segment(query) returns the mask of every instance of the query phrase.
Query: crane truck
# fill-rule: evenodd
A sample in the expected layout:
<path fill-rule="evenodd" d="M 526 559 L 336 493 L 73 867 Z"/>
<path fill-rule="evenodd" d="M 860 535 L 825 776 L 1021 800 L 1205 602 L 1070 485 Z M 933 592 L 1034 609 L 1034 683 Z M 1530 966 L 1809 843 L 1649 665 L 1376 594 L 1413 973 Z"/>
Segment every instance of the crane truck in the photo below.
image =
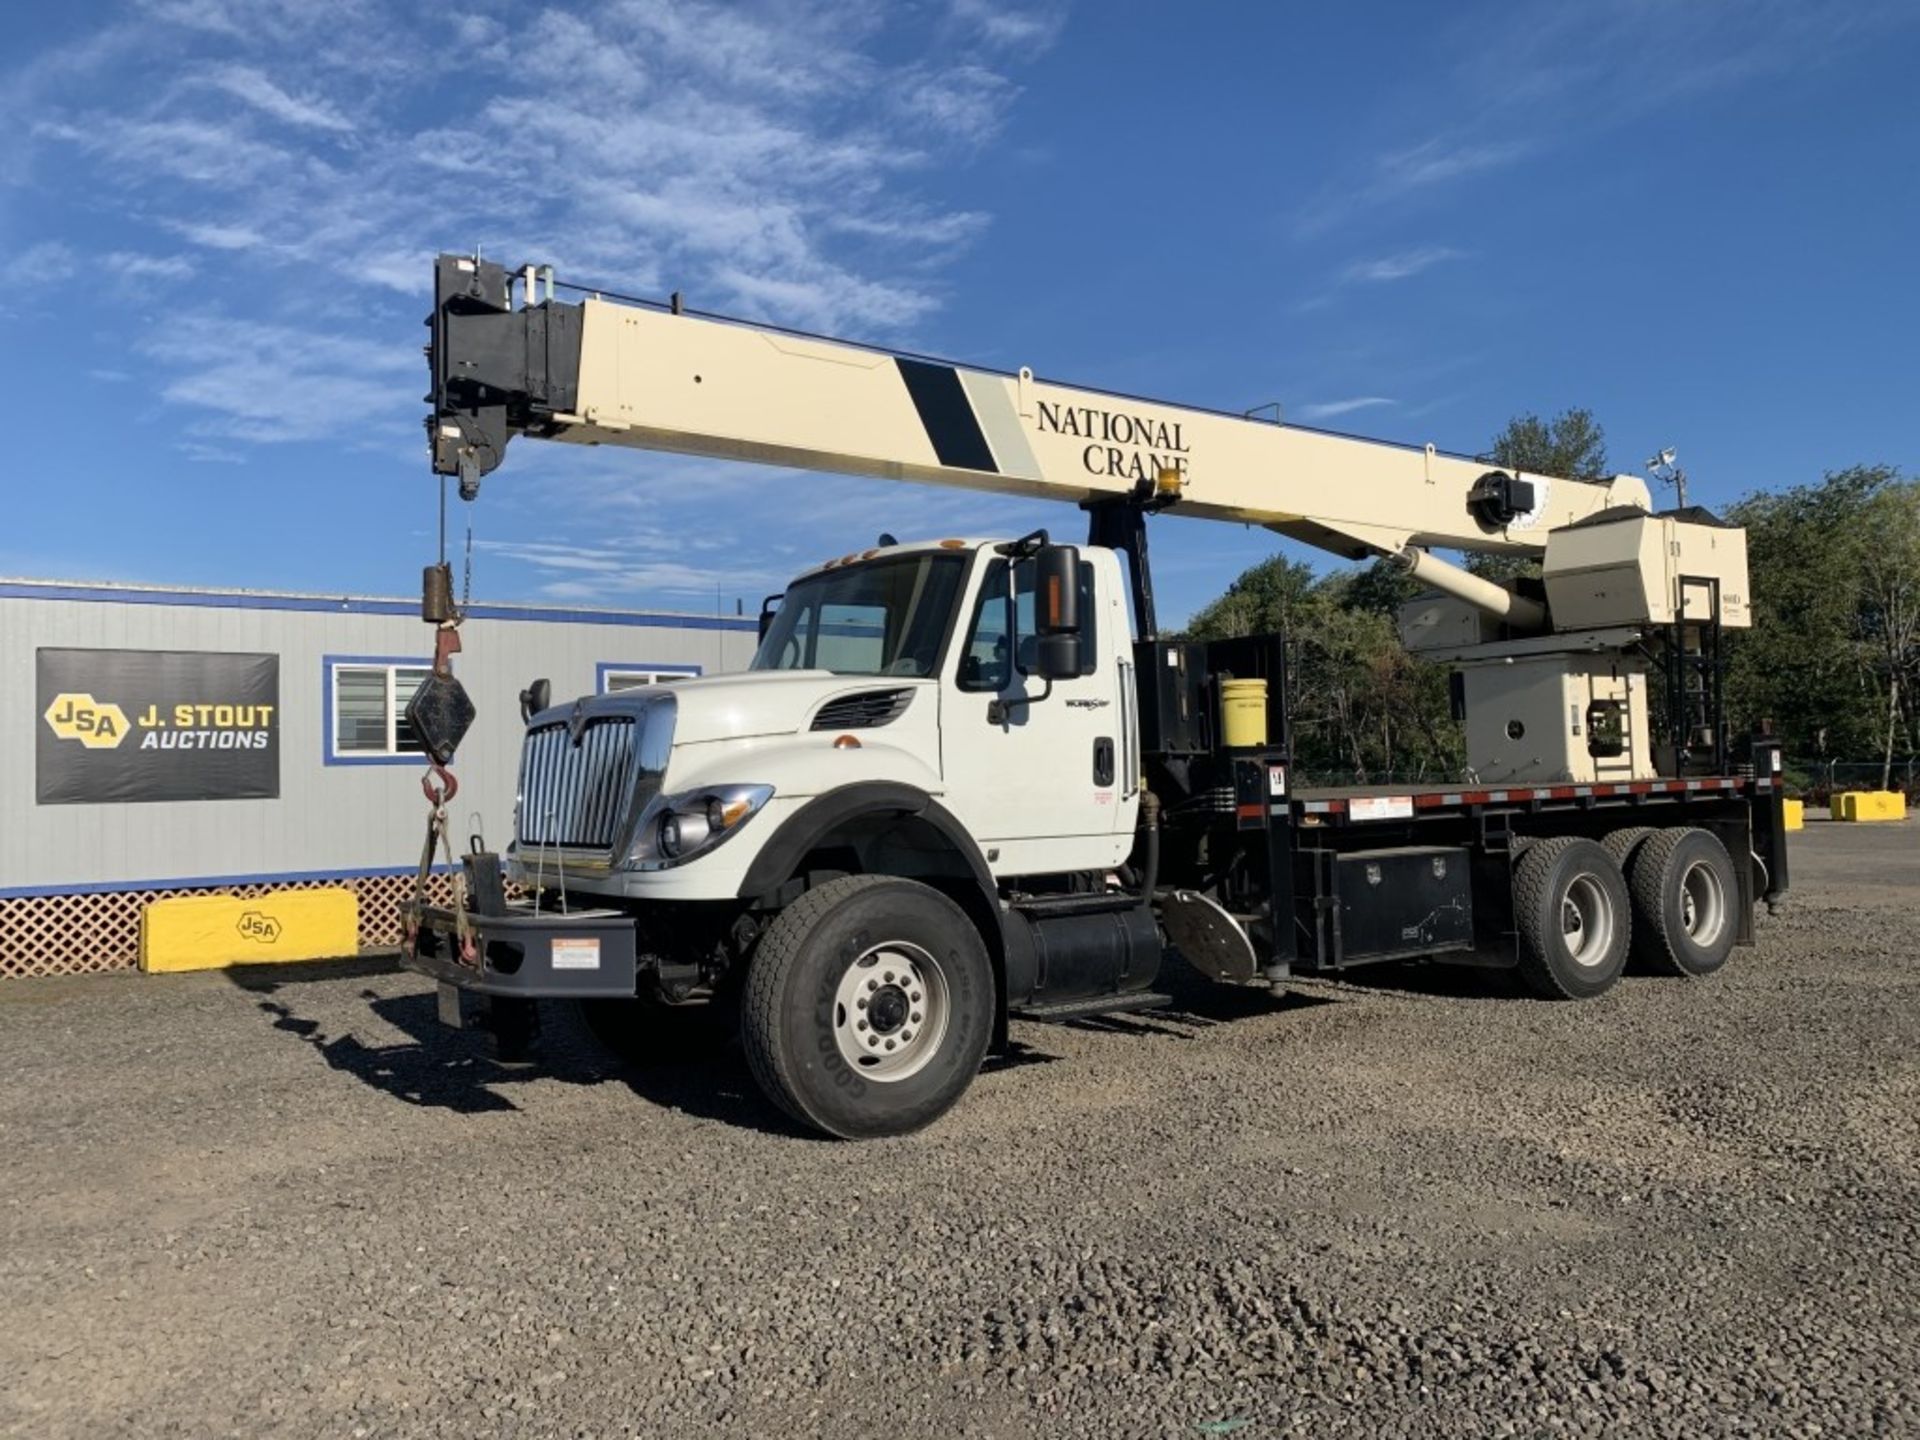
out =
<path fill-rule="evenodd" d="M 758 1085 L 799 1124 L 849 1139 L 899 1134 L 929 1124 L 956 1102 L 1016 1017 L 1059 1018 L 1152 1009 L 1164 967 L 1183 962 L 1222 985 L 1270 987 L 1392 959 L 1507 965 L 1540 997 L 1583 1000 L 1610 988 L 1630 960 L 1681 978 L 1716 971 L 1788 886 L 1779 743 L 1762 733 L 1732 737 L 1720 691 L 1726 637 L 1750 624 L 1744 533 L 1698 510 L 1656 514 L 1638 477 L 1588 481 L 1520 472 L 1472 458 L 968 366 L 595 291 L 561 300 L 551 271 L 447 254 L 436 260 L 428 428 L 434 470 L 471 495 L 516 437 L 656 450 L 1068 501 L 1088 516 L 1084 545 L 1028 536 L 879 539 L 806 570 L 763 606 L 759 649 L 746 672 L 554 702 L 544 681 L 529 686 L 507 887 L 478 885 L 460 912 L 419 902 L 407 914 L 404 963 L 438 982 L 443 1019 L 507 1025 L 541 1000 L 575 999 L 608 1042 L 643 1052 L 732 1016 Z M 1447 665 L 1468 767 L 1448 783 L 1316 788 L 1294 772 L 1286 636 L 1184 639 L 1156 625 L 1146 519 L 1162 511 L 1260 526 L 1352 560 L 1384 556 L 1430 588 L 1398 615 L 1407 646 Z M 1539 578 L 1496 583 L 1442 557 L 1440 550 L 1531 557 Z"/>

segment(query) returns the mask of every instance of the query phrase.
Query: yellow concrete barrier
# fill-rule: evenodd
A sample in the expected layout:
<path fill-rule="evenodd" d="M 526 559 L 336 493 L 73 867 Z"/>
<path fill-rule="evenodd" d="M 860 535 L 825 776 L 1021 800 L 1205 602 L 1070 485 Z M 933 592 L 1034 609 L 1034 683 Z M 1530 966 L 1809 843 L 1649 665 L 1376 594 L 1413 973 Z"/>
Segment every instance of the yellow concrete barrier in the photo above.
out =
<path fill-rule="evenodd" d="M 153 902 L 141 913 L 140 968 L 152 974 L 219 968 L 235 965 L 333 958 L 357 954 L 358 939 L 357 895 L 350 889 L 336 888 L 287 892 L 251 899 L 222 895 L 178 897 Z"/>
<path fill-rule="evenodd" d="M 1905 820 L 1907 812 L 1905 796 L 1899 792 L 1883 791 L 1840 792 L 1833 797 L 1832 811 L 1835 819 L 1856 822 L 1876 822 Z"/>
<path fill-rule="evenodd" d="M 1788 831 L 1798 831 L 1804 829 L 1804 820 L 1805 804 L 1803 800 L 1785 799 L 1783 803 L 1784 815 L 1784 828 Z"/>

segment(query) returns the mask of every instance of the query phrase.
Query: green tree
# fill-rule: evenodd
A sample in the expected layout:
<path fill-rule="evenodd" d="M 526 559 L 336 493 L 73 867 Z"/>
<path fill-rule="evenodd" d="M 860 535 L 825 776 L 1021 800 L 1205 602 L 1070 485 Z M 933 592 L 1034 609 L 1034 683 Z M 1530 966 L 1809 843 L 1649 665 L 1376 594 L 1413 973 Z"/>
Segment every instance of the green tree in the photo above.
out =
<path fill-rule="evenodd" d="M 1604 479 L 1610 475 L 1604 430 L 1589 410 L 1573 407 L 1547 422 L 1531 412 L 1514 417 L 1493 443 L 1490 457 L 1499 467 L 1554 477 L 1588 480 Z"/>
<path fill-rule="evenodd" d="M 1730 716 L 1737 723 L 1770 718 L 1793 754 L 1819 760 L 1882 755 L 1889 766 L 1906 717 L 1911 754 L 1916 587 L 1920 582 L 1920 525 L 1913 517 L 1915 481 L 1903 481 L 1891 466 L 1858 466 L 1830 473 L 1818 483 L 1748 496 L 1729 510 L 1728 519 L 1747 528 L 1754 626 L 1732 647 L 1727 686 Z"/>
<path fill-rule="evenodd" d="M 1405 577 L 1385 565 L 1316 578 L 1310 566 L 1276 557 L 1245 570 L 1220 598 L 1195 615 L 1187 633 L 1199 639 L 1278 632 L 1288 637 L 1290 705 L 1295 762 L 1305 773 L 1363 782 L 1392 775 L 1452 776 L 1463 764 L 1463 745 L 1449 711 L 1444 671 L 1407 654 L 1399 643 L 1393 613 L 1406 590 Z"/>
<path fill-rule="evenodd" d="M 1915 699 L 1920 687 L 1920 481 L 1891 481 L 1871 496 L 1866 505 L 1864 544 L 1861 558 L 1859 632 L 1867 650 L 1868 663 L 1885 696 L 1881 788 L 1890 788 L 1895 751 L 1903 737 L 1909 754 L 1915 751 Z"/>

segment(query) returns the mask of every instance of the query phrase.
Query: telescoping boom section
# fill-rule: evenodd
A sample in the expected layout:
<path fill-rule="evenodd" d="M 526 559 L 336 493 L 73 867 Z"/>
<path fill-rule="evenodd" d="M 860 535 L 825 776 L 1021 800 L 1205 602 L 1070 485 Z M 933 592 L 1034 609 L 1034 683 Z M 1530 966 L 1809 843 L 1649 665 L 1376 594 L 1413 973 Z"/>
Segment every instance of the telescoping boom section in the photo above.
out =
<path fill-rule="evenodd" d="M 1474 459 L 1040 380 L 1025 368 L 1007 374 L 659 306 L 588 296 L 576 304 L 540 297 L 540 277 L 469 258 L 441 257 L 436 270 L 431 431 L 435 470 L 477 479 L 498 464 L 509 440 L 519 433 L 584 444 L 612 444 L 1085 503 L 1156 494 L 1183 514 L 1259 525 L 1350 558 L 1403 554 L 1410 546 L 1540 555 L 1549 532 L 1609 510 L 1649 508 L 1646 486 L 1632 475 L 1595 483 L 1496 470 Z"/>

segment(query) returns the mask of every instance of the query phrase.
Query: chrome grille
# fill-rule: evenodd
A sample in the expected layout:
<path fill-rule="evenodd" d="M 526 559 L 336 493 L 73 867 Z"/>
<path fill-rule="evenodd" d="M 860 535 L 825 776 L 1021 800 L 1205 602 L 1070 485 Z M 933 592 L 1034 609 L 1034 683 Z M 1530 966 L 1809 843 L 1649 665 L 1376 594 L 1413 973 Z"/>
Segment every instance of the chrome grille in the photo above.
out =
<path fill-rule="evenodd" d="M 631 715 L 594 717 L 586 723 L 577 746 L 565 723 L 529 730 L 523 743 L 520 794 L 518 840 L 522 846 L 552 846 L 607 850 L 614 846 L 634 777 L 636 723 Z"/>

